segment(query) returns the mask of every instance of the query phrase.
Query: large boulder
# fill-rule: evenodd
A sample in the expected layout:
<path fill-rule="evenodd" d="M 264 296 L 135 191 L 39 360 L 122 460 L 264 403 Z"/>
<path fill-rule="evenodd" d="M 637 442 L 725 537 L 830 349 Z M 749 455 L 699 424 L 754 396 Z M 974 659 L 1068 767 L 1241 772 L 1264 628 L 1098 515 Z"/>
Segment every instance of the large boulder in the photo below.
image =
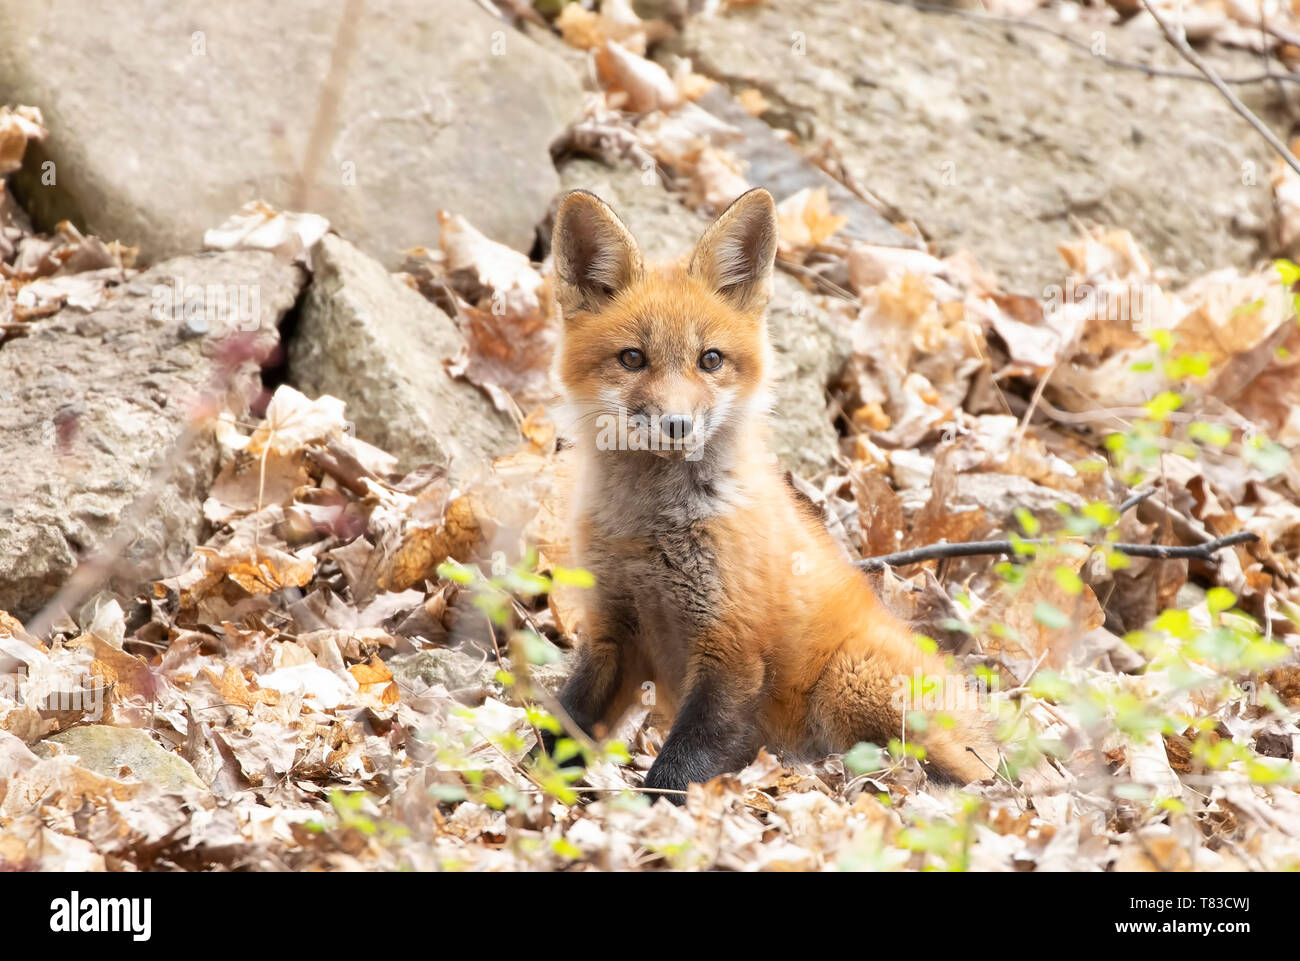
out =
<path fill-rule="evenodd" d="M 331 74 L 331 58 L 345 0 L 304 0 L 290 4 L 237 0 L 195 8 L 163 0 L 142 0 L 125 13 L 118 7 L 75 0 L 0 4 L 0 101 L 39 105 L 51 131 L 48 141 L 30 148 L 19 184 L 27 208 L 45 225 L 67 218 L 99 235 L 138 244 L 148 259 L 196 249 L 204 231 L 253 198 L 284 206 L 294 203 L 299 164 L 310 162 L 316 190 L 295 201 L 325 216 L 363 248 L 392 266 L 400 250 L 428 242 L 439 207 L 462 213 L 493 238 L 526 251 L 557 185 L 548 145 L 579 111 L 580 89 L 571 67 L 470 0 L 402 0 L 366 5 L 364 18 L 349 28 L 355 45 L 344 71 Z M 311 143 L 319 108 L 338 97 L 321 141 Z M 48 181 L 45 161 L 54 161 L 52 185 Z"/>
<path fill-rule="evenodd" d="M 1267 177 L 1273 160 L 1266 146 L 1211 85 L 1193 80 L 1149 76 L 1115 67 L 1046 33 L 915 9 L 905 4 L 851 0 L 773 0 L 716 17 L 690 19 L 680 45 L 698 70 L 735 88 L 757 87 L 771 106 L 762 119 L 797 132 L 806 144 L 834 143 L 855 180 L 914 220 L 945 252 L 967 247 L 1013 289 L 1036 297 L 1066 274 L 1055 245 L 1076 235 L 1078 221 L 1128 228 L 1156 262 L 1189 276 L 1228 264 L 1248 265 L 1255 257 L 1271 203 Z M 1155 31 L 1137 20 L 1123 28 L 1098 20 L 1069 28 L 1087 44 L 1096 44 L 1099 30 L 1109 56 L 1190 71 Z M 1217 51 L 1225 74 L 1258 73 L 1258 56 Z M 1262 111 L 1270 88 L 1261 84 L 1237 89 Z M 1050 25 L 1050 12 L 1035 15 Z"/>
<path fill-rule="evenodd" d="M 292 307 L 305 280 L 302 270 L 262 251 L 234 251 L 177 258 L 155 266 L 124 286 L 112 289 L 106 306 L 87 314 L 72 307 L 29 325 L 30 335 L 0 345 L 0 608 L 24 618 L 39 609 L 65 581 L 83 554 L 101 549 L 123 524 L 134 524 L 134 537 L 115 567 L 118 587 L 130 593 L 142 580 L 178 571 L 203 531 L 202 503 L 218 463 L 219 445 L 206 427 L 186 441 L 193 417 L 214 404 L 241 417 L 260 385 L 258 358 L 276 343 L 278 320 Z"/>
<path fill-rule="evenodd" d="M 331 233 L 313 251 L 314 278 L 301 307 L 299 321 L 290 346 L 290 378 L 297 387 L 311 396 L 328 393 L 344 400 L 358 437 L 395 455 L 404 469 L 428 462 L 447 466 L 454 480 L 469 480 L 496 457 L 515 449 L 521 441 L 517 429 L 476 386 L 448 375 L 444 362 L 456 357 L 464 342 L 458 326 L 445 313 L 348 242 Z"/>
<path fill-rule="evenodd" d="M 777 402 L 770 420 L 773 448 L 787 468 L 811 478 L 831 468 L 839 442 L 827 411 L 826 386 L 837 376 L 849 357 L 851 345 L 847 329 L 826 308 L 824 298 L 807 292 L 796 280 L 778 270 L 768 314 L 769 335 L 776 361 L 771 374 Z M 661 186 L 643 183 L 641 172 L 631 166 L 610 167 L 591 160 L 574 158 L 560 168 L 563 189 L 588 189 L 607 201 L 626 222 L 649 260 L 671 260 L 689 253 L 711 221 L 683 205 Z"/>

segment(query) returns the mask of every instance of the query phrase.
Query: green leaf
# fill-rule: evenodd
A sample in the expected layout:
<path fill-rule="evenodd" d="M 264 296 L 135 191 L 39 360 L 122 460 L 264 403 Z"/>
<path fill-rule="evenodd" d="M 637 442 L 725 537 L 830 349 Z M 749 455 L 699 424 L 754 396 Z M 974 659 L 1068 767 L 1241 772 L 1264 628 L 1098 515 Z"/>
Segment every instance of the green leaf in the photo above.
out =
<path fill-rule="evenodd" d="M 1119 521 L 1120 517 L 1117 509 L 1110 502 L 1100 501 L 1091 501 L 1083 509 L 1083 514 L 1103 527 L 1110 527 Z"/>
<path fill-rule="evenodd" d="M 1300 281 L 1300 266 L 1287 259 L 1278 259 L 1274 261 L 1273 266 L 1279 275 L 1283 284 L 1289 287 Z"/>
<path fill-rule="evenodd" d="M 1056 702 L 1066 700 L 1072 692 L 1072 686 L 1055 671 L 1045 669 L 1038 672 L 1031 680 L 1028 686 L 1029 691 L 1033 696 Z"/>
<path fill-rule="evenodd" d="M 1182 355 L 1169 359 L 1165 364 L 1165 374 L 1171 380 L 1193 379 L 1203 378 L 1209 374 L 1211 365 L 1211 358 L 1208 353 L 1198 352 Z"/>
<path fill-rule="evenodd" d="M 564 737 L 556 740 L 552 755 L 558 765 L 563 766 L 565 762 L 578 757 L 581 753 L 581 747 L 577 741 L 572 738 Z"/>
<path fill-rule="evenodd" d="M 432 784 L 427 789 L 430 796 L 441 802 L 451 803 L 465 800 L 467 796 L 463 786 L 452 784 Z"/>
<path fill-rule="evenodd" d="M 603 758 L 619 765 L 626 765 L 631 763 L 631 754 L 626 744 L 618 739 L 602 744 Z"/>
<path fill-rule="evenodd" d="M 1151 330 L 1148 335 L 1150 340 L 1159 348 L 1162 353 L 1168 353 L 1172 348 L 1174 341 L 1174 334 L 1168 329 L 1159 328 Z"/>
<path fill-rule="evenodd" d="M 582 853 L 580 849 L 571 842 L 565 838 L 559 838 L 552 842 L 552 849 L 555 853 L 568 860 L 575 860 L 582 857 Z"/>
<path fill-rule="evenodd" d="M 1285 472 L 1291 463 L 1291 453 L 1284 447 L 1260 435 L 1243 447 L 1243 454 L 1249 463 L 1270 478 Z"/>
<path fill-rule="evenodd" d="M 885 766 L 884 759 L 884 752 L 877 746 L 868 742 L 860 742 L 844 755 L 843 761 L 845 768 L 852 776 L 856 776 L 881 770 Z"/>
<path fill-rule="evenodd" d="M 1034 607 L 1033 614 L 1035 620 L 1051 629 L 1062 629 L 1070 624 L 1070 618 L 1057 607 L 1049 602 L 1039 600 Z"/>
<path fill-rule="evenodd" d="M 1232 430 L 1224 425 L 1197 421 L 1188 425 L 1188 436 L 1195 441 L 1208 444 L 1220 448 L 1225 448 L 1232 440 Z"/>
<path fill-rule="evenodd" d="M 1015 511 L 1015 515 L 1017 520 L 1025 534 L 1029 537 L 1036 537 L 1041 530 L 1041 523 L 1028 509 L 1019 506 Z"/>
<path fill-rule="evenodd" d="M 1158 616 L 1153 625 L 1156 630 L 1165 632 L 1177 638 L 1188 641 L 1195 633 L 1189 612 L 1181 609 L 1167 609 Z"/>
<path fill-rule="evenodd" d="M 556 584 L 581 588 L 590 588 L 595 586 L 595 579 L 593 573 L 581 568 L 568 568 L 557 566 L 552 569 L 551 574 L 552 579 Z"/>
<path fill-rule="evenodd" d="M 1229 589 L 1216 586 L 1208 590 L 1206 595 L 1207 605 L 1211 615 L 1217 615 L 1231 608 L 1237 601 L 1236 595 Z"/>
<path fill-rule="evenodd" d="M 462 585 L 472 584 L 478 572 L 473 568 L 465 566 L 454 560 L 447 560 L 438 566 L 436 573 L 440 577 Z"/>
<path fill-rule="evenodd" d="M 1072 595 L 1078 595 L 1082 593 L 1084 584 L 1076 571 L 1064 565 L 1055 567 L 1053 574 L 1058 584 L 1068 593 Z"/>
<path fill-rule="evenodd" d="M 557 663 L 563 658 L 557 647 L 531 630 L 520 632 L 524 654 L 530 664 L 537 665 L 547 665 Z"/>
<path fill-rule="evenodd" d="M 1149 417 L 1158 422 L 1166 421 L 1170 414 L 1183 406 L 1184 400 L 1180 395 L 1172 391 L 1162 391 L 1144 405 Z"/>

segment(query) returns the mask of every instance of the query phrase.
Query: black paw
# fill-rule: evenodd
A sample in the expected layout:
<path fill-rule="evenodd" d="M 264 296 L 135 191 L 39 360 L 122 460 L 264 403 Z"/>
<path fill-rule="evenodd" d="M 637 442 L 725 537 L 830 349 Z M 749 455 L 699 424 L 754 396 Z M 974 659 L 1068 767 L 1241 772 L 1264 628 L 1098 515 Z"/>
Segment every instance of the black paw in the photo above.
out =
<path fill-rule="evenodd" d="M 682 805 L 686 799 L 684 793 L 673 793 L 659 794 L 658 791 L 677 791 L 684 792 L 690 782 L 690 778 L 681 765 L 673 763 L 662 754 L 655 761 L 644 779 L 643 786 L 656 792 L 650 796 L 652 800 L 658 797 L 664 797 L 675 805 Z"/>

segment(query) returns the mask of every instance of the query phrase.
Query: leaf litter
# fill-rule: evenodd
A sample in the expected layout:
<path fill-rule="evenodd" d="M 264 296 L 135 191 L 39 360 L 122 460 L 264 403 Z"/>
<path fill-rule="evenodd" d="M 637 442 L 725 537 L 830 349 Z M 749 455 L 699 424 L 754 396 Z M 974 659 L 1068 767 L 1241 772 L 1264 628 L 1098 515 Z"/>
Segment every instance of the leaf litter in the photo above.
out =
<path fill-rule="evenodd" d="M 869 745 L 808 765 L 761 754 L 746 769 L 691 788 L 680 808 L 636 790 L 665 734 L 660 719 L 644 711 L 618 732 L 626 748 L 591 766 L 584 785 L 545 780 L 529 762 L 539 719 L 520 692 L 553 690 L 579 634 L 580 576 L 567 569 L 562 509 L 569 460 L 554 427 L 549 362 L 555 336 L 547 273 L 446 211 L 437 250 L 413 250 L 400 277 L 459 319 L 466 345 L 449 366 L 519 418 L 521 448 L 461 490 L 430 465 L 399 475 L 394 459 L 351 434 L 342 402 L 278 388 L 260 425 L 214 424 L 227 454 L 204 509 L 214 531 L 181 571 L 133 598 L 100 595 L 39 639 L 0 613 L 0 863 L 75 870 L 234 869 L 1225 870 L 1300 866 L 1300 804 L 1294 760 L 1300 708 L 1300 379 L 1293 264 L 1214 273 L 1174 288 L 1126 232 L 1098 225 L 1062 242 L 1062 297 L 1046 304 L 1003 290 L 968 251 L 947 258 L 844 241 L 827 195 L 809 190 L 781 204 L 783 254 L 852 341 L 852 356 L 832 388 L 842 459 L 826 476 L 794 479 L 854 558 L 985 537 L 1024 539 L 1013 556 L 946 558 L 871 574 L 884 600 L 992 687 L 989 703 L 1003 724 L 1005 766 L 963 792 L 933 785 L 904 745 Z M 602 84 L 567 144 L 617 163 L 651 161 L 686 204 L 716 211 L 749 186 L 728 145 L 738 134 L 691 103 L 703 83 L 686 63 L 670 72 L 642 55 L 668 27 L 608 3 L 599 15 L 568 4 L 558 24 L 566 41 L 594 57 Z M 0 321 L 29 323 L 55 308 L 95 302 L 69 279 L 106 270 L 128 280 L 131 252 L 66 230 L 48 239 L 6 222 Z M 306 254 L 327 225 L 253 204 L 206 239 Z M 1202 561 L 1119 557 L 1107 543 L 1187 545 L 1244 529 L 1259 537 Z M 1295 237 L 1295 187 L 1284 170 L 1274 176 L 1280 237 Z M 2 114 L 0 129 L 39 139 L 39 114 Z M 99 751 L 106 730 L 144 735 L 124 765 L 122 747 Z M 842 277 L 843 297 L 829 298 L 808 274 Z M 1236 8 L 1206 19 L 1231 37 Z M 69 285 L 25 294 L 36 281 L 63 277 Z M 1120 512 L 1138 485 L 1153 492 Z"/>

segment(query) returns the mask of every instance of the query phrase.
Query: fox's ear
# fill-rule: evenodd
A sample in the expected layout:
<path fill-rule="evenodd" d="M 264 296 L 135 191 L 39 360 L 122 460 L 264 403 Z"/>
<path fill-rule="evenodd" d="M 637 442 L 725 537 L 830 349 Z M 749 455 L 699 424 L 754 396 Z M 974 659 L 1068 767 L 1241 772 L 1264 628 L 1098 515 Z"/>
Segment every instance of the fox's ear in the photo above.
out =
<path fill-rule="evenodd" d="M 778 228 L 775 204 L 767 189 L 755 188 L 745 193 L 732 203 L 704 233 L 691 258 L 690 271 L 741 311 L 758 311 L 765 307 L 770 294 L 770 284 L 777 247 Z"/>
<path fill-rule="evenodd" d="M 642 272 L 642 257 L 636 241 L 612 208 L 589 191 L 575 190 L 565 196 L 557 213 L 552 238 L 557 298 L 565 317 L 574 312 L 599 310 Z"/>

